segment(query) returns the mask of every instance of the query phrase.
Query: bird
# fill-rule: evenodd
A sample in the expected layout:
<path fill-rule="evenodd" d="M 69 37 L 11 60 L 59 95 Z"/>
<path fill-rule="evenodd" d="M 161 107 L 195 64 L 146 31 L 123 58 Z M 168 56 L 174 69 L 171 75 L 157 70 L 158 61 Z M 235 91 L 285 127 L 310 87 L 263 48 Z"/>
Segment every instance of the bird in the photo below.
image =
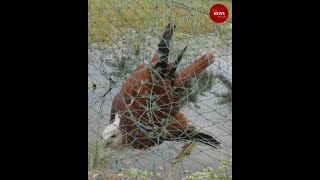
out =
<path fill-rule="evenodd" d="M 197 58 L 193 63 L 187 66 L 178 72 L 177 71 L 178 66 L 188 46 L 183 49 L 177 58 L 173 63 L 169 63 L 170 43 L 173 33 L 176 28 L 175 24 L 170 22 L 167 26 L 158 45 L 158 49 L 154 54 L 149 65 L 138 65 L 133 72 L 128 77 L 114 98 L 112 104 L 110 118 L 110 124 L 106 126 L 102 133 L 102 137 L 106 143 L 105 147 L 116 149 L 120 147 L 128 147 L 141 150 L 146 150 L 156 145 L 160 145 L 165 141 L 192 141 L 201 143 L 214 148 L 221 148 L 221 142 L 211 135 L 200 130 L 187 119 L 185 115 L 181 112 L 179 103 L 186 95 L 182 89 L 190 83 L 190 79 L 202 72 L 216 60 L 216 53 L 214 49 Z"/>

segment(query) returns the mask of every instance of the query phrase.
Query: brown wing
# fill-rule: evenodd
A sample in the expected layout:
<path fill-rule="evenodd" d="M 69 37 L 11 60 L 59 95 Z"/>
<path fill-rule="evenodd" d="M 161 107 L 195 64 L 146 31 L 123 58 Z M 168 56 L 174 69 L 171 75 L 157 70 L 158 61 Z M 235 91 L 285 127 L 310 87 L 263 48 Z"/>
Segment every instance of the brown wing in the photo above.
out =
<path fill-rule="evenodd" d="M 195 76 L 201 73 L 202 72 L 210 65 L 214 62 L 216 58 L 216 54 L 214 50 L 212 50 L 212 51 L 201 56 L 195 61 L 191 64 L 183 69 L 177 74 L 176 79 L 174 85 L 174 87 L 182 87 L 190 78 Z"/>

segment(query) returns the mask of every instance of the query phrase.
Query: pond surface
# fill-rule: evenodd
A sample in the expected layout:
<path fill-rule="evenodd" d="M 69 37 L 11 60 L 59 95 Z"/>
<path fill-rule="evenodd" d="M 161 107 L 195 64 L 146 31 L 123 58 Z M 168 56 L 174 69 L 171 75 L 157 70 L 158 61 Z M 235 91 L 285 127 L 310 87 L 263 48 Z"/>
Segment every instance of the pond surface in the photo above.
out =
<path fill-rule="evenodd" d="M 155 49 L 159 39 L 148 37 L 148 42 L 139 51 L 139 55 L 133 57 L 134 49 L 124 48 L 128 43 L 121 42 L 112 46 L 100 46 L 96 44 L 89 48 L 88 67 L 88 133 L 89 137 L 88 142 L 88 152 L 92 152 L 96 142 L 101 143 L 101 134 L 104 128 L 109 122 L 110 109 L 113 98 L 117 94 L 122 83 L 137 65 L 143 63 L 147 65 Z M 223 145 L 223 149 L 216 150 L 210 147 L 197 144 L 189 156 L 187 156 L 179 166 L 176 173 L 181 174 L 186 170 L 193 172 L 200 171 L 206 167 L 211 167 L 217 169 L 220 157 L 227 157 L 232 159 L 232 117 L 230 109 L 227 105 L 218 105 L 219 98 L 214 94 L 226 92 L 227 89 L 217 80 L 211 89 L 203 94 L 198 96 L 197 103 L 190 103 L 182 108 L 182 111 L 188 119 L 192 121 L 197 127 L 212 134 L 220 140 Z M 184 143 L 172 142 L 167 142 L 145 151 L 137 150 L 128 150 L 122 153 L 109 151 L 101 149 L 98 151 L 105 151 L 108 163 L 109 169 L 125 169 L 134 168 L 154 170 L 156 172 L 161 172 L 170 170 L 173 159 Z M 208 37 L 198 37 L 188 41 L 189 47 L 180 65 L 183 66 L 189 64 L 202 54 L 209 51 L 212 47 L 216 48 L 218 56 L 217 60 L 207 70 L 214 73 L 221 73 L 232 81 L 232 69 L 231 46 L 219 46 L 215 45 L 215 37 L 208 38 Z M 175 58 L 179 52 L 184 46 L 174 41 L 171 56 Z M 125 61 L 124 67 L 120 70 L 111 65 L 121 61 Z M 109 76 L 115 83 L 110 86 L 110 81 Z M 93 82 L 97 88 L 93 91 Z"/>

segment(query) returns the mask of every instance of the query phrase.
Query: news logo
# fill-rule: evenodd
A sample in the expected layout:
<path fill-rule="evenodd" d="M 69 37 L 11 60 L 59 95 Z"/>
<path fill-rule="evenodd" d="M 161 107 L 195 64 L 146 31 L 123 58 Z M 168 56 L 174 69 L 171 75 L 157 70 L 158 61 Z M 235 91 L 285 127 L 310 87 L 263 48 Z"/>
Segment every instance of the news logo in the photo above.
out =
<path fill-rule="evenodd" d="M 228 10 L 224 5 L 220 4 L 216 4 L 212 6 L 209 13 L 210 14 L 210 18 L 216 23 L 221 23 L 225 22 L 228 17 Z"/>

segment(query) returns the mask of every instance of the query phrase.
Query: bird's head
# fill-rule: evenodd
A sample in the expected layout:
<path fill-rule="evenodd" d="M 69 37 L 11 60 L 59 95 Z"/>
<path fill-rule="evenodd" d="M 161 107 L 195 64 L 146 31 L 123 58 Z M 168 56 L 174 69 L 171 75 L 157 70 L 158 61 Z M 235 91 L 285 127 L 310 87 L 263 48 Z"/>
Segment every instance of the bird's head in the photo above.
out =
<path fill-rule="evenodd" d="M 123 134 L 119 126 L 120 122 L 120 118 L 118 112 L 115 116 L 114 122 L 113 123 L 108 125 L 104 130 L 102 134 L 102 136 L 106 143 L 105 147 L 108 148 L 114 149 L 118 149 L 121 145 L 122 138 Z"/>

